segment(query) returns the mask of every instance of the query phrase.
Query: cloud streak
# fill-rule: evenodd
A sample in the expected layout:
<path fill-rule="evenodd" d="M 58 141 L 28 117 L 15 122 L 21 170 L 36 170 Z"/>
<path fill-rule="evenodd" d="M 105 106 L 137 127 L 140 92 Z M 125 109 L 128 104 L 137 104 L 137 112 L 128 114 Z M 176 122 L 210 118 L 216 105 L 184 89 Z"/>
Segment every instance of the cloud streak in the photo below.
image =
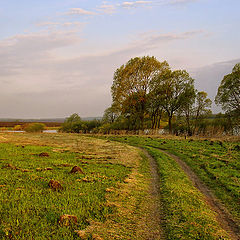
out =
<path fill-rule="evenodd" d="M 90 11 L 80 8 L 72 8 L 65 14 L 68 15 L 77 15 L 86 16 L 90 16 L 97 15 L 97 13 L 92 11 Z"/>
<path fill-rule="evenodd" d="M 135 8 L 140 6 L 144 7 L 142 6 L 148 6 L 154 2 L 150 1 L 130 1 L 132 2 L 128 1 L 126 1 L 121 4 L 119 5 L 122 6 L 124 8 Z"/>

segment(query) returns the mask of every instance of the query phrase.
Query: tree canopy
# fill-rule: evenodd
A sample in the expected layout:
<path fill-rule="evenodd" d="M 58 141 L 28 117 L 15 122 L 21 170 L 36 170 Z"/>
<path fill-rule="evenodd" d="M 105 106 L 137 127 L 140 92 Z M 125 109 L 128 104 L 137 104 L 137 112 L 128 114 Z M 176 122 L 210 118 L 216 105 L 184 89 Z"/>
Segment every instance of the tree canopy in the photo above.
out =
<path fill-rule="evenodd" d="M 170 69 L 166 69 L 165 71 L 157 75 L 153 80 L 151 84 L 151 88 L 153 95 L 158 97 L 159 104 L 166 112 L 168 116 L 169 131 L 172 132 L 172 122 L 173 114 L 181 108 L 191 102 L 195 94 L 194 85 L 194 80 L 190 76 L 185 70 L 181 70 L 171 71 Z"/>
<path fill-rule="evenodd" d="M 225 76 L 224 77 L 218 89 L 217 95 L 215 99 L 216 104 L 221 105 L 223 110 L 227 112 L 235 115 L 239 117 L 240 115 L 240 63 L 239 63 L 234 66 L 234 67 L 231 73 Z"/>
<path fill-rule="evenodd" d="M 126 117 L 135 113 L 136 114 L 135 118 L 139 118 L 140 128 L 143 128 L 144 114 L 146 109 L 147 95 L 149 93 L 149 89 L 150 83 L 155 76 L 169 67 L 168 63 L 166 61 L 160 62 L 154 57 L 144 56 L 146 57 L 138 57 L 131 59 L 124 65 L 123 65 L 115 71 L 114 76 L 113 84 L 111 89 L 113 101 L 114 105 L 118 108 L 121 113 L 126 115 Z"/>

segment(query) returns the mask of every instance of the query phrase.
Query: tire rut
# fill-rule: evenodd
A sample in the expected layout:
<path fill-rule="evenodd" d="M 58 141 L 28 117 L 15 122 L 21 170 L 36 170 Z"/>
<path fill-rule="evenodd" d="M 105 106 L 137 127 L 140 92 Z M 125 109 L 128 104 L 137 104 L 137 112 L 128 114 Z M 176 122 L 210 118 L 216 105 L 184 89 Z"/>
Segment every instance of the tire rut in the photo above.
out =
<path fill-rule="evenodd" d="M 163 216 L 161 215 L 161 211 L 160 190 L 160 178 L 158 172 L 158 166 L 155 159 L 147 152 L 147 150 L 140 148 L 147 157 L 149 160 L 149 162 L 151 177 L 150 194 L 153 201 L 152 201 L 154 206 L 152 206 L 152 210 L 150 216 L 149 216 L 151 223 L 150 229 L 152 233 L 152 235 L 148 237 L 148 240 L 160 240 L 165 239 L 164 234 L 162 228 L 161 230 Z"/>
<path fill-rule="evenodd" d="M 232 240 L 240 240 L 240 229 L 238 224 L 231 215 L 221 203 L 216 198 L 209 188 L 204 184 L 202 182 L 189 166 L 177 156 L 166 151 L 161 149 L 157 149 L 175 160 L 182 169 L 193 183 L 196 188 L 205 196 L 205 200 L 208 205 L 212 208 L 212 210 L 216 212 L 217 216 L 217 220 L 222 228 L 229 234 Z"/>

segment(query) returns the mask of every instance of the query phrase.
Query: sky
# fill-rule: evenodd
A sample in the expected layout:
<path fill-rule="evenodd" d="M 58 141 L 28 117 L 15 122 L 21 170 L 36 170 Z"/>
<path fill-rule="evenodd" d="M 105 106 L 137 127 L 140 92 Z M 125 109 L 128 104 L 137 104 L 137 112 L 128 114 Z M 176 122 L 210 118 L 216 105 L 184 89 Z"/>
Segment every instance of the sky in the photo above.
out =
<path fill-rule="evenodd" d="M 0 0 L 0 118 L 51 118 L 66 117 L 76 112 L 82 117 L 93 117 L 102 116 L 105 109 L 111 105 L 111 94 L 110 90 L 113 80 L 114 71 L 131 58 L 148 55 L 154 56 L 160 61 L 166 60 L 173 69 L 186 69 L 195 80 L 195 86 L 200 91 L 206 91 L 210 98 L 214 101 L 217 89 L 224 75 L 230 73 L 235 64 L 240 61 L 240 13 L 240 0 L 234 0 L 130 0 L 126 1 L 118 0 L 103 1 L 99 0 L 41 0 L 37 1 L 27 0 Z M 222 110 L 218 107 L 213 106 L 214 113 Z"/>

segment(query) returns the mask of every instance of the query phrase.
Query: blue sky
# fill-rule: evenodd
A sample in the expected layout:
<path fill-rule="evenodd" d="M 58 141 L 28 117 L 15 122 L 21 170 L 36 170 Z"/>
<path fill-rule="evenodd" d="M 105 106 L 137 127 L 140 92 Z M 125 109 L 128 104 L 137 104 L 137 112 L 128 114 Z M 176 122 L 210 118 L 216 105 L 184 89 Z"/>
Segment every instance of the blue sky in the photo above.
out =
<path fill-rule="evenodd" d="M 101 116 L 103 112 L 111 103 L 110 89 L 114 70 L 132 57 L 147 55 L 156 56 L 160 61 L 167 60 L 172 67 L 189 71 L 196 80 L 196 88 L 206 91 L 213 100 L 219 84 L 223 76 L 230 72 L 235 63 L 240 61 L 240 50 L 239 46 L 240 38 L 240 0 L 177 0 L 129 1 L 63 0 L 43 0 L 39 1 L 21 0 L 2 0 L 0 6 L 0 82 L 2 90 L 0 97 L 1 106 L 0 117 L 28 118 L 33 117 L 64 117 L 76 112 L 83 116 Z M 220 110 L 214 107 L 215 111 Z"/>

